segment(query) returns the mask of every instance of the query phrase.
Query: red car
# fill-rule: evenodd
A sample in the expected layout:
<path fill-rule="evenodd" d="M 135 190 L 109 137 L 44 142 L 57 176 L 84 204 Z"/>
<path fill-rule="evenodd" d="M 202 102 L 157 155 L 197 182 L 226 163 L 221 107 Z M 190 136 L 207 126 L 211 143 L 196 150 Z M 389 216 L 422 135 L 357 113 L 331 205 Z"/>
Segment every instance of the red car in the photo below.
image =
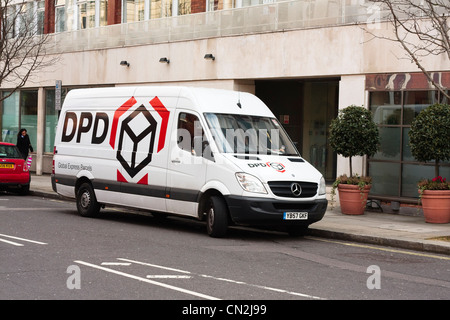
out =
<path fill-rule="evenodd" d="M 26 194 L 29 192 L 30 182 L 30 176 L 29 169 L 26 162 L 22 157 L 21 154 L 16 145 L 10 143 L 0 142 L 0 190 L 6 191 L 7 190 L 18 192 L 22 194 Z"/>

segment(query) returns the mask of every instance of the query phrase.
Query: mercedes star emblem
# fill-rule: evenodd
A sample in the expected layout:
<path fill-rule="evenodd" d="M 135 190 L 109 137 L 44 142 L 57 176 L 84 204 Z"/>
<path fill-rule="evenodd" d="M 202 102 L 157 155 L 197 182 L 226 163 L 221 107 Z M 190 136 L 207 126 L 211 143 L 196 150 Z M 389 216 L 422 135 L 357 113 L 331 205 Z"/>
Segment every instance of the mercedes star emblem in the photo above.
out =
<path fill-rule="evenodd" d="M 298 197 L 302 193 L 302 189 L 300 184 L 296 182 L 295 182 L 291 184 L 291 191 L 294 196 Z"/>

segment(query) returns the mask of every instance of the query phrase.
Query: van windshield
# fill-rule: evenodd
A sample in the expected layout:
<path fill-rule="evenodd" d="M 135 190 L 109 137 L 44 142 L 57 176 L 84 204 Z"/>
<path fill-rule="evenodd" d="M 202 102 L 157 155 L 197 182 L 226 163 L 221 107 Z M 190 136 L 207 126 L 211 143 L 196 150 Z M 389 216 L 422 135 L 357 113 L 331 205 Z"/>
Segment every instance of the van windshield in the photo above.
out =
<path fill-rule="evenodd" d="M 220 152 L 225 153 L 260 154 L 266 154 L 292 156 L 299 156 L 299 153 L 278 121 L 274 118 L 245 115 L 209 113 L 205 113 L 205 118 Z"/>

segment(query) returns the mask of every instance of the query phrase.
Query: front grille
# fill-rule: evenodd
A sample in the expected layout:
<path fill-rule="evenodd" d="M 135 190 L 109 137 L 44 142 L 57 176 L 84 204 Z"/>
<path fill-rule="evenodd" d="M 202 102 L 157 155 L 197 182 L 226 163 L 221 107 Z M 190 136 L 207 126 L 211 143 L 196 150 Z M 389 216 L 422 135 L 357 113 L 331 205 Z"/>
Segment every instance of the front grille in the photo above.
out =
<path fill-rule="evenodd" d="M 317 183 L 304 182 L 296 181 L 272 181 L 267 183 L 272 191 L 276 196 L 284 197 L 297 198 L 307 198 L 315 196 L 317 192 Z M 301 187 L 302 191 L 298 197 L 294 195 L 291 190 L 291 185 L 294 183 L 299 183 Z"/>
<path fill-rule="evenodd" d="M 282 203 L 273 203 L 273 206 L 276 210 L 284 212 L 287 211 L 306 211 L 310 212 L 314 210 L 314 208 L 316 205 L 315 203 L 307 202 L 302 202 L 288 203 L 284 202 Z"/>

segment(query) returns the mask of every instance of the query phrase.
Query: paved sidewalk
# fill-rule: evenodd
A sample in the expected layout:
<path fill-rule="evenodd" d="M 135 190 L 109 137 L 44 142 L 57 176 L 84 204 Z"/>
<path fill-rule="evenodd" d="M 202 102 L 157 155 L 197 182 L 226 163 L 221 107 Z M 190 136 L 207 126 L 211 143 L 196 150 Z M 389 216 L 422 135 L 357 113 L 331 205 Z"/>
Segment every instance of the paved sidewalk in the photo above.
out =
<path fill-rule="evenodd" d="M 323 219 L 319 222 L 315 223 L 310 226 L 310 235 L 317 236 L 339 240 L 349 240 L 372 244 L 376 244 L 401 248 L 445 254 L 450 255 L 450 224 L 430 224 L 425 222 L 422 213 L 416 208 L 401 208 L 400 213 L 392 213 L 389 207 L 383 207 L 385 213 L 375 210 L 366 211 L 362 216 L 354 216 L 344 215 L 340 213 L 339 205 L 337 202 L 332 210 L 330 205 Z M 30 191 L 36 195 L 51 197 L 59 197 L 52 189 L 50 175 L 43 175 L 39 176 L 32 174 Z M 434 239 L 440 237 L 448 240 L 447 241 Z"/>

